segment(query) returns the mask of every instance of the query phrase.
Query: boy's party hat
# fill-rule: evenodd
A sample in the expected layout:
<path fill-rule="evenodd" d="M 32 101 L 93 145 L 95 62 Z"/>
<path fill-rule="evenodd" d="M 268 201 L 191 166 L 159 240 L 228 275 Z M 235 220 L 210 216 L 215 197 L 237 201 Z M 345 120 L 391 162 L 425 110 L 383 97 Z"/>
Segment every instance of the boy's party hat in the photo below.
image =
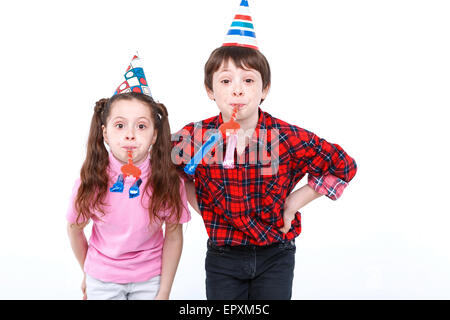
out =
<path fill-rule="evenodd" d="M 234 18 L 230 28 L 225 38 L 225 40 L 222 46 L 239 46 L 252 48 L 258 50 L 254 29 L 251 17 L 247 0 L 242 0 L 237 13 Z"/>
<path fill-rule="evenodd" d="M 131 62 L 126 70 L 124 75 L 125 81 L 123 81 L 115 91 L 114 95 L 123 93 L 132 92 L 136 92 L 143 93 L 147 95 L 152 96 L 144 72 L 141 61 L 136 53 Z"/>

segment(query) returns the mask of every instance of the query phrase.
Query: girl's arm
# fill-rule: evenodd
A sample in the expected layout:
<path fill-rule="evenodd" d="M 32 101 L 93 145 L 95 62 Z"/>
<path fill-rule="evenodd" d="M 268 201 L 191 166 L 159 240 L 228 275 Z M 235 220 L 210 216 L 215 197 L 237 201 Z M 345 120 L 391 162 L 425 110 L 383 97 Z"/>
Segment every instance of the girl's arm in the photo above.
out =
<path fill-rule="evenodd" d="M 86 237 L 83 230 L 87 223 L 79 226 L 69 223 L 67 224 L 67 230 L 70 241 L 71 246 L 77 260 L 80 265 L 81 269 L 84 270 L 84 263 L 88 249 L 88 245 Z"/>
<path fill-rule="evenodd" d="M 166 222 L 165 233 L 164 246 L 163 244 L 162 264 L 161 279 L 159 291 L 155 299 L 158 300 L 169 299 L 170 292 L 181 255 L 183 243 L 182 224 L 171 224 Z"/>
<path fill-rule="evenodd" d="M 191 181 L 185 180 L 185 186 L 187 199 L 192 208 L 200 214 L 201 214 L 196 197 L 195 186 L 193 182 Z"/>
<path fill-rule="evenodd" d="M 67 230 L 70 241 L 71 246 L 77 260 L 81 268 L 84 272 L 84 264 L 88 248 L 87 240 L 83 230 L 88 223 L 87 222 L 79 226 L 75 225 L 71 223 L 68 223 Z M 85 300 L 87 299 L 86 292 L 86 288 L 85 279 L 86 275 L 85 274 L 82 282 L 81 289 L 83 293 L 83 299 Z"/>
<path fill-rule="evenodd" d="M 307 184 L 293 192 L 286 198 L 284 206 L 284 213 L 283 217 L 284 221 L 284 225 L 281 229 L 282 232 L 287 233 L 291 227 L 291 223 L 295 216 L 295 213 L 310 202 L 318 198 L 322 195 L 314 190 L 310 185 Z"/>

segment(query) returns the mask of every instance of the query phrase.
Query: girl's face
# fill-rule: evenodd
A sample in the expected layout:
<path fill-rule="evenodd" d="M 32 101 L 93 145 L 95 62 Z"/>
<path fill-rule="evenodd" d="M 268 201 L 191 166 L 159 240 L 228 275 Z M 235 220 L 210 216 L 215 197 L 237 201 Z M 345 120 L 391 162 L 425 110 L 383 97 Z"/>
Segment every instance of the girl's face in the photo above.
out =
<path fill-rule="evenodd" d="M 119 100 L 113 103 L 106 124 L 102 126 L 104 140 L 110 148 L 110 150 L 117 160 L 125 164 L 128 162 L 128 150 L 132 151 L 134 165 L 140 165 L 146 158 L 149 152 L 150 147 L 155 143 L 157 137 L 157 133 L 154 126 L 151 115 L 150 107 L 135 98 L 131 100 Z"/>
<path fill-rule="evenodd" d="M 244 69 L 237 67 L 231 59 L 229 61 L 222 63 L 221 67 L 213 75 L 212 84 L 213 90 L 207 90 L 209 98 L 215 101 L 222 114 L 224 122 L 230 119 L 234 108 L 237 107 L 238 111 L 236 115 L 236 121 L 241 124 L 241 128 L 246 129 L 255 125 L 258 119 L 258 108 L 261 100 L 266 98 L 270 87 L 263 89 L 263 84 L 261 75 L 258 70 L 250 69 Z"/>

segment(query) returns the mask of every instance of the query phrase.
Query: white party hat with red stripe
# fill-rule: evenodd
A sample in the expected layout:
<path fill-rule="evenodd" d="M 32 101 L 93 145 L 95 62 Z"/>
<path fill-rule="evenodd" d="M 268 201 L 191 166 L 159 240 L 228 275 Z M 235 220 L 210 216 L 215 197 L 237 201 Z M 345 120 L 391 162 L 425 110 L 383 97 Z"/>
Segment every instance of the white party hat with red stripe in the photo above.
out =
<path fill-rule="evenodd" d="M 233 20 L 230 28 L 225 38 L 225 40 L 222 46 L 236 46 L 247 47 L 252 48 L 258 50 L 254 29 L 247 0 L 242 0 L 239 7 L 238 11 Z"/>

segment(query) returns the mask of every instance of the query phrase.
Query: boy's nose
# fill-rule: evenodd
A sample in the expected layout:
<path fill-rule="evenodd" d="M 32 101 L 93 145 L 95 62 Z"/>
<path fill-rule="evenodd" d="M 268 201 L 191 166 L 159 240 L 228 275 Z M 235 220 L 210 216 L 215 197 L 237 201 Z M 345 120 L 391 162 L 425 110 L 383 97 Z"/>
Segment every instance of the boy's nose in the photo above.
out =
<path fill-rule="evenodd" d="M 236 96 L 243 96 L 244 92 L 243 94 L 243 90 L 237 89 L 236 89 L 233 91 L 233 95 Z"/>
<path fill-rule="evenodd" d="M 233 88 L 233 95 L 236 96 L 242 96 L 244 94 L 242 86 L 238 85 L 235 85 Z"/>

